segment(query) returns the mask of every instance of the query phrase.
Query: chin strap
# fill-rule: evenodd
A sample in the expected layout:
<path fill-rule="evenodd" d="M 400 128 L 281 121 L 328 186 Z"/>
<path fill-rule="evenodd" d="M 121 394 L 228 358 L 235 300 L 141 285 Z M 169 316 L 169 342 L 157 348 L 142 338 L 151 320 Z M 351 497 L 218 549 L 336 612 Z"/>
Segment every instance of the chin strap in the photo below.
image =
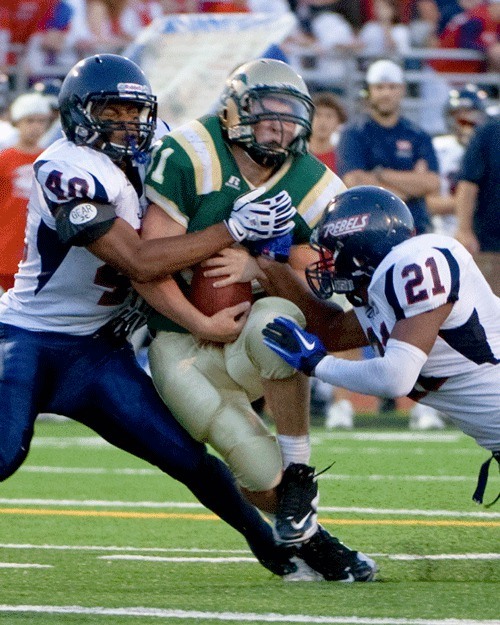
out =
<path fill-rule="evenodd" d="M 286 152 L 272 154 L 259 149 L 259 147 L 255 145 L 245 145 L 247 144 L 241 146 L 256 163 L 264 167 L 272 167 L 277 169 L 283 165 L 288 156 Z"/>
<path fill-rule="evenodd" d="M 494 459 L 498 462 L 500 467 L 500 451 L 495 451 L 489 459 L 482 464 L 479 472 L 477 484 L 476 489 L 472 497 L 473 501 L 479 504 L 483 504 L 483 498 L 488 478 L 489 467 L 492 460 Z M 500 493 L 493 501 L 488 504 L 485 504 L 485 507 L 488 508 L 494 505 L 500 498 Z"/>

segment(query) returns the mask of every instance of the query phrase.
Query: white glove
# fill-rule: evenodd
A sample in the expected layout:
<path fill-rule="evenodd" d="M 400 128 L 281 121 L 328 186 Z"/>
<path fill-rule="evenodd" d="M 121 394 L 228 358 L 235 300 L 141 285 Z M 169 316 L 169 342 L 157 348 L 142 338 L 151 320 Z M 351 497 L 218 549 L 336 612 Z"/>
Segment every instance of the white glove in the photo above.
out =
<path fill-rule="evenodd" d="M 262 186 L 241 196 L 235 201 L 230 217 L 224 222 L 232 237 L 238 242 L 245 240 L 254 241 L 280 236 L 289 233 L 294 227 L 293 218 L 297 212 L 287 191 L 282 191 L 273 197 L 258 202 L 254 201 L 266 191 L 266 187 Z"/>

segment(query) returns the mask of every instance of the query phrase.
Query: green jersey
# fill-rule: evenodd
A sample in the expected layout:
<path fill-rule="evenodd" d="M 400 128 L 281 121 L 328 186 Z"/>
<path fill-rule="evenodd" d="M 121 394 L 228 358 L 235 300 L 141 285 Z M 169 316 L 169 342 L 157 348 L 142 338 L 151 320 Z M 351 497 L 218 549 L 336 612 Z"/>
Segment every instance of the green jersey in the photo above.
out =
<path fill-rule="evenodd" d="M 242 175 L 225 139 L 218 116 L 206 116 L 182 126 L 165 136 L 153 151 L 153 157 L 146 179 L 146 192 L 148 199 L 158 205 L 173 219 L 191 232 L 202 230 L 229 217 L 234 203 L 238 197 L 254 188 Z M 289 157 L 265 184 L 266 192 L 260 197 L 259 201 L 272 197 L 284 190 L 288 192 L 297 211 L 293 233 L 294 244 L 308 243 L 312 228 L 320 218 L 328 202 L 345 188 L 340 179 L 310 153 L 298 156 Z M 158 315 L 154 315 L 151 321 L 151 328 L 173 330 L 172 323 Z"/>

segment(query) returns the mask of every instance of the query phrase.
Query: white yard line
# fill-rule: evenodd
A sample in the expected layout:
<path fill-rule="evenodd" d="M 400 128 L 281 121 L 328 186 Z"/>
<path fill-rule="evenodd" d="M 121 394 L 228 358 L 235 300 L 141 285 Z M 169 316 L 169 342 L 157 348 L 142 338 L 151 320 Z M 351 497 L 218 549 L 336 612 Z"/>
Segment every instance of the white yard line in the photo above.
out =
<path fill-rule="evenodd" d="M 146 552 L 169 553 L 203 553 L 220 554 L 224 553 L 237 554 L 245 554 L 249 553 L 249 549 L 238 549 L 232 550 L 216 549 L 194 548 L 173 548 L 151 547 L 117 546 L 89 545 L 59 545 L 45 544 L 39 545 L 23 543 L 19 544 L 13 543 L 0 543 L 0 549 L 41 550 L 55 550 L 84 551 L 95 551 Z"/>
<path fill-rule="evenodd" d="M 455 618 L 439 619 L 404 618 L 384 617 L 375 618 L 351 616 L 322 616 L 267 613 L 211 612 L 138 607 L 111 608 L 71 606 L 31 605 L 5 605 L 0 605 L 0 613 L 65 614 L 83 615 L 110 616 L 153 617 L 167 619 L 173 619 L 225 621 L 263 623 L 301 623 L 365 625 L 498 625 L 498 620 L 460 619 Z"/>
<path fill-rule="evenodd" d="M 53 566 L 51 565 L 46 565 L 31 563 L 16 563 L 4 562 L 0 562 L 0 568 L 19 568 L 23 569 L 28 568 L 53 568 Z"/>
<path fill-rule="evenodd" d="M 31 498 L 0 498 L 0 505 L 70 506 L 79 507 L 96 507 L 154 509 L 204 509 L 201 503 L 194 502 L 178 502 L 164 501 L 160 502 L 144 501 L 98 500 L 57 499 Z M 401 509 L 358 507 L 319 506 L 319 512 L 334 512 L 376 515 L 393 515 L 462 518 L 476 518 L 491 519 L 500 518 L 500 512 L 470 511 L 436 510 L 410 509 Z"/>
<path fill-rule="evenodd" d="M 27 550 L 72 551 L 121 552 L 120 555 L 111 555 L 97 556 L 101 559 L 110 559 L 183 562 L 256 562 L 254 557 L 244 557 L 251 552 L 247 549 L 210 549 L 193 547 L 189 548 L 140 547 L 130 546 L 88 545 L 64 545 L 42 544 L 38 545 L 23 543 L 0 543 L 0 549 Z M 370 557 L 385 558 L 393 560 L 486 560 L 500 560 L 500 553 L 473 553 L 451 554 L 431 554 L 427 555 L 415 554 L 404 554 L 370 553 Z M 204 554 L 201 556 L 170 556 L 166 557 L 160 556 L 123 555 L 127 552 L 137 554 L 144 553 L 181 554 Z M 234 554 L 230 558 L 221 554 Z"/>
<path fill-rule="evenodd" d="M 158 469 L 152 468 L 142 468 L 138 469 L 126 468 L 117 469 L 119 468 L 87 467 L 72 467 L 50 466 L 24 465 L 19 468 L 20 472 L 38 473 L 73 474 L 120 475 L 141 476 L 151 477 L 153 474 L 163 478 L 165 474 Z"/>
<path fill-rule="evenodd" d="M 455 443 L 467 437 L 459 432 L 448 433 L 426 432 L 428 433 L 416 432 L 377 432 L 373 431 L 363 432 L 359 431 L 345 432 L 328 432 L 322 433 L 314 430 L 312 434 L 317 440 L 348 440 L 378 442 L 408 442 L 412 443 L 419 442 L 424 442 Z"/>
<path fill-rule="evenodd" d="M 54 447 L 58 448 L 77 447 L 90 447 L 116 449 L 116 448 L 106 441 L 98 436 L 78 437 L 39 437 L 35 436 L 32 440 L 30 444 L 31 447 Z"/>
<path fill-rule="evenodd" d="M 161 562 L 184 563 L 214 563 L 229 564 L 247 562 L 254 563 L 258 563 L 254 557 L 209 557 L 205 556 L 195 557 L 165 556 L 148 556 L 123 554 L 121 555 L 108 555 L 98 556 L 98 559 L 109 561 L 121 560 L 128 561 Z M 404 554 L 366 554 L 372 557 L 383 558 L 400 561 L 431 560 L 500 560 L 500 553 L 472 554 L 438 554 L 426 555 Z"/>
<path fill-rule="evenodd" d="M 165 476 L 159 469 L 151 468 L 114 468 L 92 467 L 70 467 L 39 465 L 29 465 L 27 464 L 20 467 L 19 471 L 33 473 L 75 474 L 118 475 L 141 476 L 149 477 L 155 475 L 159 477 Z M 468 476 L 462 475 L 393 475 L 371 474 L 367 475 L 331 474 L 326 473 L 320 476 L 321 480 L 386 481 L 455 482 L 464 482 L 468 481 L 475 482 L 478 478 L 473 475 Z"/>
<path fill-rule="evenodd" d="M 240 563 L 245 562 L 255 564 L 259 563 L 258 562 L 255 557 L 209 557 L 205 556 L 197 557 L 182 557 L 174 556 L 170 557 L 160 556 L 123 555 L 107 555 L 103 556 L 98 556 L 98 559 L 109 561 L 121 560 L 130 561 L 160 562 L 187 563 L 206 563 L 229 564 Z"/>

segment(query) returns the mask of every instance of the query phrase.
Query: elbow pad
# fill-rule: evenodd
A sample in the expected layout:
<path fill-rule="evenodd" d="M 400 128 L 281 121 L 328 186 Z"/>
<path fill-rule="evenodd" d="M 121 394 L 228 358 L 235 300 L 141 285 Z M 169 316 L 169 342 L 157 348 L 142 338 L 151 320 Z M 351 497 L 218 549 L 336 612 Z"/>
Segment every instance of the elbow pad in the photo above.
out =
<path fill-rule="evenodd" d="M 87 246 L 108 232 L 111 228 L 116 218 L 115 208 L 109 204 L 104 204 L 94 203 L 84 199 L 78 199 L 58 206 L 54 212 L 57 233 L 61 242 L 65 244 L 79 246 Z"/>
<path fill-rule="evenodd" d="M 427 359 L 427 354 L 418 348 L 408 343 L 394 339 L 389 339 L 384 356 L 362 361 L 350 361 L 327 355 L 316 367 L 314 375 L 321 380 L 335 386 L 340 386 L 349 390 L 365 394 L 386 397 L 400 397 L 405 396 L 413 389 L 421 370 Z"/>

